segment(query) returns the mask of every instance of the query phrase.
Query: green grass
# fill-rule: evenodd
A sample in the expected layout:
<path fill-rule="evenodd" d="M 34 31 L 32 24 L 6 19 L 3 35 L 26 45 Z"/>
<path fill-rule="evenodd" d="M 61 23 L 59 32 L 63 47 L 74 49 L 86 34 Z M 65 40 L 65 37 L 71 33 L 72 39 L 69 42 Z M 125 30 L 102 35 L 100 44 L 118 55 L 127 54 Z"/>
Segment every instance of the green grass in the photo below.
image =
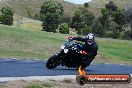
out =
<path fill-rule="evenodd" d="M 21 29 L 13 27 L 11 27 L 0 25 L 0 57 L 9 58 L 21 58 L 46 59 L 52 55 L 59 51 L 61 44 L 63 44 L 67 35 L 57 33 L 53 33 L 38 31 L 33 30 Z M 101 56 L 106 58 L 107 59 L 114 59 L 128 62 L 132 63 L 132 41 L 124 40 L 118 40 L 102 38 L 96 38 L 96 40 L 99 46 L 99 49 L 98 54 Z"/>
<path fill-rule="evenodd" d="M 43 83 L 39 84 L 41 83 L 37 84 L 31 84 L 26 87 L 27 88 L 51 88 L 53 86 L 51 84 L 46 82 L 46 83 L 41 84 Z"/>
<path fill-rule="evenodd" d="M 14 27 L 25 28 L 32 30 L 38 30 L 38 31 L 42 30 L 42 25 L 41 27 L 42 22 L 37 20 L 35 20 L 28 18 L 20 16 L 15 14 L 14 16 L 14 20 L 13 25 Z"/>
<path fill-rule="evenodd" d="M 39 31 L 35 31 L 24 29 L 20 29 L 13 27 L 9 27 L 0 25 L 0 57 L 6 57 L 23 58 L 46 58 L 48 57 L 58 50 L 60 46 L 63 42 L 65 37 L 65 35 L 61 35 L 56 33 L 56 34 L 44 32 Z"/>
<path fill-rule="evenodd" d="M 97 41 L 99 45 L 99 53 L 103 56 L 109 57 L 110 58 L 119 59 L 125 61 L 132 61 L 132 41 L 125 40 L 121 40 L 109 39 L 101 38 L 103 39 L 98 38 Z"/>

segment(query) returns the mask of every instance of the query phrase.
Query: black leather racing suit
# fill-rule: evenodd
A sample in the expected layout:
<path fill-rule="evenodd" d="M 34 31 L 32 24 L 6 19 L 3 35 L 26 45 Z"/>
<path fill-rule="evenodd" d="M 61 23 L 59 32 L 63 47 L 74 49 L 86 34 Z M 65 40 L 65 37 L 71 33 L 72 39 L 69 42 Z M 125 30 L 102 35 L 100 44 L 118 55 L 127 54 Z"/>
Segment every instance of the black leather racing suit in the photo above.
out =
<path fill-rule="evenodd" d="M 86 38 L 78 37 L 74 37 L 73 40 L 82 41 L 80 42 L 85 42 L 84 49 L 87 53 L 87 54 L 84 60 L 82 67 L 85 68 L 90 65 L 90 64 L 97 54 L 98 46 L 96 42 L 94 41 L 90 46 L 88 43 L 88 39 Z"/>

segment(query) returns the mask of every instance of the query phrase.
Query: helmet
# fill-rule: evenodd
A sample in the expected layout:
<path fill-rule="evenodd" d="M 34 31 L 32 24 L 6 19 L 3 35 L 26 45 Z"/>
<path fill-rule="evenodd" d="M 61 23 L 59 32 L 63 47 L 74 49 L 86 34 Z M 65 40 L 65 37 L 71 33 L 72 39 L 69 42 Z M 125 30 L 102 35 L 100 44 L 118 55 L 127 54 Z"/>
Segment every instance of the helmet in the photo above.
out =
<path fill-rule="evenodd" d="M 93 44 L 94 40 L 94 36 L 95 37 L 93 33 L 89 33 L 86 37 L 87 38 L 87 42 L 89 45 Z"/>

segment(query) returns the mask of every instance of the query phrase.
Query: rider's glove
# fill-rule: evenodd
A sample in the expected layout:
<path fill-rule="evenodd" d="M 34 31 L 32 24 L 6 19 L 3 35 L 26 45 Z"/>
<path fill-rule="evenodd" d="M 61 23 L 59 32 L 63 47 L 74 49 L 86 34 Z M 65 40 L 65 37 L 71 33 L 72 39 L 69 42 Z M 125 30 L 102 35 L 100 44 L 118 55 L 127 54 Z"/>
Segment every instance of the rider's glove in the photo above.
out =
<path fill-rule="evenodd" d="M 89 54 L 85 51 L 81 50 L 80 53 L 84 55 L 85 55 Z"/>
<path fill-rule="evenodd" d="M 74 37 L 70 36 L 67 38 L 72 41 L 73 41 Z"/>

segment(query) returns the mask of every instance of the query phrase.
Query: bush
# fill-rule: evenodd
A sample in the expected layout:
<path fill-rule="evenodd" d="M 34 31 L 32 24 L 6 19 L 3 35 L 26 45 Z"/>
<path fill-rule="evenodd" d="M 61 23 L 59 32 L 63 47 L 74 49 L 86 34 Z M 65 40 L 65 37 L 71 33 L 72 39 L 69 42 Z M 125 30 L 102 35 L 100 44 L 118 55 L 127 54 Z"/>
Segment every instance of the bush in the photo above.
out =
<path fill-rule="evenodd" d="M 26 87 L 27 88 L 43 88 L 41 85 L 37 85 L 33 84 Z"/>
<path fill-rule="evenodd" d="M 0 18 L 0 22 L 5 25 L 13 25 L 13 22 L 14 18 L 13 20 L 14 10 L 12 8 L 8 7 L 2 7 L 0 11 L 1 11 Z"/>
<path fill-rule="evenodd" d="M 52 86 L 52 85 L 46 82 L 47 83 L 41 84 L 31 84 L 26 87 L 27 88 L 51 88 Z"/>
<path fill-rule="evenodd" d="M 127 39 L 132 39 L 132 31 L 130 30 L 126 31 L 125 31 L 121 37 Z"/>
<path fill-rule="evenodd" d="M 59 32 L 63 34 L 69 34 L 69 27 L 67 23 L 62 23 L 59 28 Z"/>
<path fill-rule="evenodd" d="M 86 35 L 91 32 L 91 31 L 90 27 L 87 26 L 82 29 L 82 33 L 80 34 L 85 35 Z"/>
<path fill-rule="evenodd" d="M 111 38 L 116 39 L 120 37 L 120 33 L 118 32 L 113 32 L 110 34 L 112 35 L 107 37 L 113 37 Z"/>
<path fill-rule="evenodd" d="M 107 33 L 107 37 L 110 38 L 116 39 L 120 37 L 120 33 L 118 32 L 113 32 L 111 31 Z"/>

